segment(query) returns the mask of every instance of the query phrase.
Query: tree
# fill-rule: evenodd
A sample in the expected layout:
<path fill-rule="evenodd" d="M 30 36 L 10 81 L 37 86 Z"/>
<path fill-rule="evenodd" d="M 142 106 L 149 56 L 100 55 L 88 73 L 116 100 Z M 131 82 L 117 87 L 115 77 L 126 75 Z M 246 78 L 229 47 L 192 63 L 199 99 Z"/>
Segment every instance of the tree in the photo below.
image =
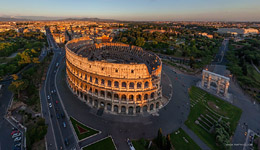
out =
<path fill-rule="evenodd" d="M 145 43 L 145 39 L 142 37 L 138 37 L 136 41 L 136 45 L 140 47 L 142 47 Z"/>
<path fill-rule="evenodd" d="M 29 84 L 28 80 L 22 79 L 24 80 L 18 80 L 14 81 L 9 85 L 8 89 L 13 92 L 13 93 L 18 94 L 18 99 L 20 96 L 20 91 L 26 89 L 27 88 Z"/>
<path fill-rule="evenodd" d="M 156 142 L 157 142 L 157 146 L 160 148 L 164 147 L 163 146 L 163 138 L 162 131 L 161 127 L 158 131 Z"/>
<path fill-rule="evenodd" d="M 172 149 L 172 145 L 170 137 L 170 134 L 168 134 L 166 138 L 166 150 L 171 150 Z"/>

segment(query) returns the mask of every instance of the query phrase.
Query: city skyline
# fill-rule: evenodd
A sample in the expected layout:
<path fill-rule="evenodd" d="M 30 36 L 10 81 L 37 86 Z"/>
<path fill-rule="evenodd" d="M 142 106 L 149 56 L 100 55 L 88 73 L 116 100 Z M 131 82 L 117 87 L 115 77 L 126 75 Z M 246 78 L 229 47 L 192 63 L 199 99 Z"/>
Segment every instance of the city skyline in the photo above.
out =
<path fill-rule="evenodd" d="M 130 1 L 108 0 L 86 1 L 79 0 L 71 2 L 72 1 L 35 1 L 29 0 L 21 1 L 13 0 L 11 1 L 5 1 L 1 2 L 0 11 L 0 16 L 4 17 L 7 16 L 35 16 L 58 17 L 68 18 L 71 17 L 77 17 L 81 18 L 88 17 L 92 18 L 95 17 L 105 19 L 114 19 L 126 21 L 260 21 L 260 15 L 259 17 L 260 10 L 256 7 L 260 5 L 260 1 L 252 0 L 245 1 L 241 0 L 233 1 L 235 0 L 226 1 L 222 0 L 216 1 L 207 1 L 203 0 L 191 1 L 193 0 L 178 1 L 162 0 L 164 1 L 152 0 L 146 0 L 138 1 L 136 0 Z"/>

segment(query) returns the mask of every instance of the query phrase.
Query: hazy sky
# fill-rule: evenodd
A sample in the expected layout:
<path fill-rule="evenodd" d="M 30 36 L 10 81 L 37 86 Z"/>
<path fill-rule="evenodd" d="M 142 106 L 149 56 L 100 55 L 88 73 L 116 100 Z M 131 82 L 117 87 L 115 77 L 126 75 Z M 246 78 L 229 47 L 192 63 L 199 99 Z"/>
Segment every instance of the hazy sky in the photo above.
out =
<path fill-rule="evenodd" d="M 65 17 L 93 17 L 126 20 L 162 20 L 177 21 L 181 20 L 218 21 L 260 21 L 260 0 L 0 0 L 0 16 L 42 16 Z"/>

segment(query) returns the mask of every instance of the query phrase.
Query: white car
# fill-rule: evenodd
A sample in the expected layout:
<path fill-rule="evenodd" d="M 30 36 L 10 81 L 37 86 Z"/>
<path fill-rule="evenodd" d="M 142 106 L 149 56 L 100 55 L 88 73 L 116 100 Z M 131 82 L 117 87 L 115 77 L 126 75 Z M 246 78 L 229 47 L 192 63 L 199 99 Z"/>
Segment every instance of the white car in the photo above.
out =
<path fill-rule="evenodd" d="M 129 145 L 130 149 L 131 150 L 135 150 L 135 149 L 132 143 L 129 139 L 128 137 L 127 139 L 127 144 Z"/>
<path fill-rule="evenodd" d="M 21 137 L 16 137 L 14 140 L 14 142 L 22 140 L 21 139 Z"/>
<path fill-rule="evenodd" d="M 49 94 L 47 97 L 48 101 L 50 98 Z"/>
<path fill-rule="evenodd" d="M 12 135 L 12 138 L 15 138 L 21 136 L 21 133 L 16 133 Z"/>
<path fill-rule="evenodd" d="M 52 106 L 52 104 L 50 102 L 49 105 L 50 109 Z"/>

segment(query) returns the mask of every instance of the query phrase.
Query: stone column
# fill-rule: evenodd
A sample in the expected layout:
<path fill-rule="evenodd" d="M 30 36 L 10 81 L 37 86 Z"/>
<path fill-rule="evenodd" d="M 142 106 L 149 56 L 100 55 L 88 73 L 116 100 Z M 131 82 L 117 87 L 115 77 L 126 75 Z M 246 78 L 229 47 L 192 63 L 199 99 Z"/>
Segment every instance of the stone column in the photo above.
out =
<path fill-rule="evenodd" d="M 126 105 L 126 114 L 128 114 L 128 107 Z"/>
<path fill-rule="evenodd" d="M 119 105 L 118 108 L 118 113 L 121 113 L 121 105 Z"/>
<path fill-rule="evenodd" d="M 204 84 L 205 76 L 203 72 L 202 77 L 201 86 L 204 87 Z"/>
<path fill-rule="evenodd" d="M 218 79 L 217 84 L 217 94 L 219 94 L 220 90 L 220 85 L 221 87 L 220 82 L 221 84 L 221 79 Z"/>
<path fill-rule="evenodd" d="M 210 89 L 211 79 L 211 75 L 209 75 L 208 78 L 207 89 Z"/>
<path fill-rule="evenodd" d="M 228 80 L 225 84 L 225 87 L 224 96 L 227 96 L 228 92 L 229 83 Z"/>
<path fill-rule="evenodd" d="M 134 106 L 133 109 L 133 114 L 136 114 L 136 106 Z"/>

